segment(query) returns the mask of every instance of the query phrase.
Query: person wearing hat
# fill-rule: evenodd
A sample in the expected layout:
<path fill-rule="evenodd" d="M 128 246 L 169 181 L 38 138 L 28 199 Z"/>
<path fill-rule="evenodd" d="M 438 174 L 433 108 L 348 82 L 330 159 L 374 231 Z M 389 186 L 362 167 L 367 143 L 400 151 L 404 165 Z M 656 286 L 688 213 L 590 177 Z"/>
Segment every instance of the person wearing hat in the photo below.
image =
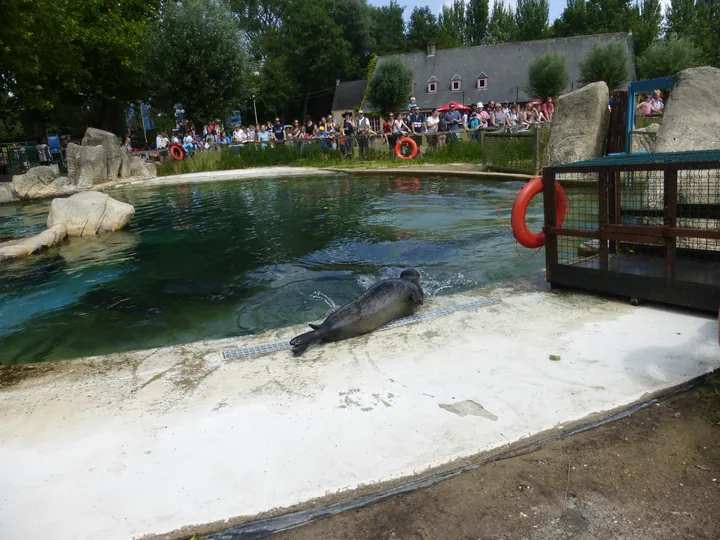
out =
<path fill-rule="evenodd" d="M 358 139 L 359 149 L 363 159 L 367 158 L 368 143 L 369 143 L 368 137 L 372 131 L 369 119 L 364 116 L 364 112 L 362 109 L 357 112 L 359 117 L 357 123 Z"/>
<path fill-rule="evenodd" d="M 474 111 L 470 113 L 470 117 L 468 123 L 468 130 L 470 131 L 471 141 L 479 141 L 479 129 L 481 126 L 481 122 L 477 112 Z"/>

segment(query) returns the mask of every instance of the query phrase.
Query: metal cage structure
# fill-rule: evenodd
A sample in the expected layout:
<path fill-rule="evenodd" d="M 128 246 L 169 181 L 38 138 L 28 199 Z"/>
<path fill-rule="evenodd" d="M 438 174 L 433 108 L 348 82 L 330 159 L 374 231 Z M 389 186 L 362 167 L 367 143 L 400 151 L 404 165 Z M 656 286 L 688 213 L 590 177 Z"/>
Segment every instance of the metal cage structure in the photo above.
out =
<path fill-rule="evenodd" d="M 717 312 L 720 306 L 720 150 L 691 152 L 636 154 L 613 156 L 549 167 L 543 170 L 544 222 L 547 279 L 553 288 L 579 289 Z M 564 221 L 559 225 L 556 213 L 556 181 L 568 190 L 568 208 Z"/>

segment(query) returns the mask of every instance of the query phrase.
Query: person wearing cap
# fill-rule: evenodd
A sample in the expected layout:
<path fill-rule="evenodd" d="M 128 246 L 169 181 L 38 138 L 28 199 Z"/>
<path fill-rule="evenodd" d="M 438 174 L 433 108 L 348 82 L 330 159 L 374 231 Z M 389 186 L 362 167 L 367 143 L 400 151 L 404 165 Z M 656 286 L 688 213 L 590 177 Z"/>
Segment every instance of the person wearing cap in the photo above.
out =
<path fill-rule="evenodd" d="M 358 140 L 359 149 L 363 159 L 367 159 L 367 153 L 369 141 L 368 137 L 372 131 L 369 119 L 364 116 L 364 112 L 362 109 L 357 112 L 359 117 L 357 122 Z"/>
<path fill-rule="evenodd" d="M 412 138 L 418 146 L 419 149 L 422 143 L 422 134 L 424 130 L 425 124 L 425 116 L 419 111 L 419 107 L 415 104 L 408 118 L 408 122 L 413 134 Z"/>
<path fill-rule="evenodd" d="M 447 126 L 448 131 L 453 133 L 454 138 L 459 139 L 459 133 L 461 126 L 462 121 L 462 117 L 460 113 L 455 109 L 455 105 L 451 103 L 448 110 L 444 116 L 444 120 Z"/>
<path fill-rule="evenodd" d="M 474 111 L 470 113 L 470 118 L 468 122 L 468 130 L 470 131 L 471 141 L 479 141 L 479 134 L 480 134 L 479 130 L 481 126 L 481 122 L 477 112 Z"/>

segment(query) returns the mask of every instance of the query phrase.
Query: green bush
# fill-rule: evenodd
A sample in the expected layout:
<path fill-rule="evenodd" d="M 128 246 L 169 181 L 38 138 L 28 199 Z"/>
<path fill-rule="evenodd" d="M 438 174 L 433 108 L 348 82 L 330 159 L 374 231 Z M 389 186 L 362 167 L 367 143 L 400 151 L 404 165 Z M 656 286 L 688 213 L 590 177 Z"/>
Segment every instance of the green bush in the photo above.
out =
<path fill-rule="evenodd" d="M 411 68 L 398 58 L 390 58 L 378 67 L 368 85 L 367 98 L 374 108 L 385 114 L 389 112 L 404 109 L 411 94 L 412 90 L 413 72 Z"/>
<path fill-rule="evenodd" d="M 700 65 L 700 51 L 688 38 L 671 35 L 668 39 L 658 40 L 652 43 L 648 49 L 637 59 L 636 66 L 639 78 L 646 79 L 675 75 L 682 70 Z"/>
<path fill-rule="evenodd" d="M 581 83 L 586 84 L 602 81 L 606 83 L 610 92 L 622 86 L 629 80 L 628 57 L 626 44 L 620 40 L 598 44 L 588 53 L 580 65 Z"/>
<path fill-rule="evenodd" d="M 566 56 L 555 54 L 550 51 L 548 51 L 532 60 L 529 67 L 529 85 L 526 90 L 529 95 L 535 98 L 556 97 L 567 87 L 569 78 L 567 66 Z"/>

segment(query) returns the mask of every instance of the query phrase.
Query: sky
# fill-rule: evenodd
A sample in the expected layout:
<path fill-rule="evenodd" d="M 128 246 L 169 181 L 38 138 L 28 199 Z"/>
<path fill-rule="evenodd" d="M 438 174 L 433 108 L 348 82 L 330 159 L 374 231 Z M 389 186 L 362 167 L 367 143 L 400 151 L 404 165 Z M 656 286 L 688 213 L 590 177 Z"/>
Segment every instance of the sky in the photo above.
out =
<path fill-rule="evenodd" d="M 451 4 L 451 0 L 398 0 L 399 5 L 406 7 L 404 14 L 407 23 L 414 7 L 418 6 L 420 7 L 429 6 L 436 15 L 440 12 L 441 6 L 446 3 Z M 567 0 L 549 0 L 550 10 L 549 16 L 550 24 L 561 15 L 564 9 L 567 4 Z M 388 5 L 390 0 L 369 0 L 370 4 L 376 6 Z M 505 0 L 506 5 L 510 5 L 514 10 L 515 4 L 515 0 Z M 669 0 L 661 0 L 661 4 L 664 8 L 669 2 Z M 489 0 L 491 8 L 494 0 Z"/>
<path fill-rule="evenodd" d="M 415 7 L 420 7 L 429 6 L 436 15 L 440 12 L 441 6 L 446 3 L 451 4 L 452 2 L 448 0 L 398 0 L 399 5 L 407 7 L 404 13 L 406 22 Z M 567 3 L 567 0 L 549 0 L 550 8 L 550 23 L 560 16 Z M 388 5 L 390 0 L 368 0 L 371 5 L 378 6 Z M 515 0 L 505 0 L 506 5 L 515 6 Z M 493 0 L 490 0 L 489 3 L 492 8 Z"/>

